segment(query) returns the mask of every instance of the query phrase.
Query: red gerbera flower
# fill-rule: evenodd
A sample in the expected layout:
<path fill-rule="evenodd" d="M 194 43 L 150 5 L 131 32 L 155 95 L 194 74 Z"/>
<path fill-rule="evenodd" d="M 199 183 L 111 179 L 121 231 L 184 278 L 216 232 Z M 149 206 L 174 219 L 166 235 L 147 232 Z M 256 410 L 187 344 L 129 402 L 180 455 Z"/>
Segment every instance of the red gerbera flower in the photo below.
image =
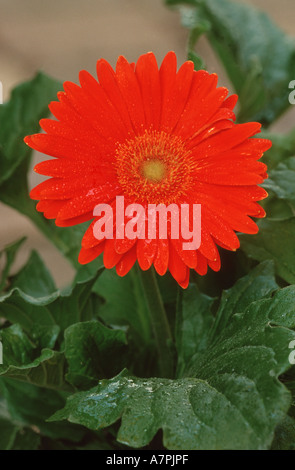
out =
<path fill-rule="evenodd" d="M 115 72 L 103 58 L 97 62 L 98 81 L 85 71 L 80 72 L 80 86 L 70 82 L 64 82 L 64 91 L 58 94 L 58 102 L 52 102 L 49 107 L 56 120 L 44 119 L 39 123 L 46 133 L 29 136 L 24 139 L 30 147 L 56 158 L 37 164 L 35 172 L 52 177 L 31 190 L 31 198 L 38 200 L 37 208 L 48 219 L 56 219 L 57 226 L 68 226 L 94 219 L 83 237 L 79 260 L 82 264 L 90 262 L 102 253 L 105 267 L 110 268 L 116 266 L 117 273 L 122 276 L 128 272 L 137 260 L 141 269 L 146 270 L 153 265 L 161 276 L 168 270 L 182 287 L 188 286 L 190 268 L 204 276 L 208 266 L 217 272 L 221 267 L 217 245 L 235 251 L 240 245 L 235 232 L 257 233 L 258 227 L 250 217 L 262 217 L 266 214 L 257 202 L 267 196 L 266 190 L 258 186 L 267 177 L 265 164 L 257 161 L 271 145 L 270 140 L 251 138 L 260 131 L 260 123 L 234 124 L 235 117 L 233 110 L 237 100 L 236 94 L 227 98 L 228 89 L 217 86 L 217 75 L 202 71 L 194 71 L 193 63 L 187 60 L 177 72 L 175 53 L 169 51 L 159 69 L 154 55 L 150 53 L 141 56 L 135 65 L 130 63 L 122 56 L 118 59 Z M 183 239 L 166 238 L 96 239 L 92 230 L 97 219 L 93 217 L 94 206 L 101 203 L 114 204 L 116 196 L 124 196 L 126 203 L 140 203 L 146 209 L 148 204 L 202 204 L 201 245 L 197 250 L 184 250 L 182 246 Z"/>

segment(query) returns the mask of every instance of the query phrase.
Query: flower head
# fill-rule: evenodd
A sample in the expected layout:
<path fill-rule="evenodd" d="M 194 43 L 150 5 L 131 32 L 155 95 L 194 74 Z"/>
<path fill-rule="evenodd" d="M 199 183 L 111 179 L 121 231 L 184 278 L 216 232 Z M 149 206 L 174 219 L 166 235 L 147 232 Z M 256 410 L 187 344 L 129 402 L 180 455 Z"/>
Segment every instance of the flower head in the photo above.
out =
<path fill-rule="evenodd" d="M 182 287 L 188 286 L 190 268 L 203 276 L 209 267 L 217 272 L 220 268 L 220 258 L 217 246 L 234 251 L 240 246 L 236 232 L 257 233 L 258 227 L 251 217 L 262 217 L 266 214 L 258 203 L 268 195 L 260 185 L 267 176 L 265 164 L 258 161 L 271 145 L 271 141 L 252 137 L 260 131 L 260 123 L 236 124 L 233 109 L 237 100 L 237 95 L 228 96 L 227 88 L 217 86 L 217 75 L 202 71 L 194 71 L 193 62 L 187 61 L 177 70 L 175 53 L 169 51 L 159 69 L 154 55 L 150 53 L 141 56 L 135 65 L 130 63 L 122 56 L 118 59 L 115 72 L 103 58 L 97 62 L 98 81 L 86 71 L 79 72 L 80 86 L 70 82 L 64 82 L 64 91 L 59 93 L 57 102 L 53 102 L 48 106 L 56 119 L 44 119 L 39 122 L 45 132 L 26 137 L 25 141 L 30 147 L 56 158 L 36 164 L 35 172 L 52 177 L 34 188 L 29 195 L 38 201 L 37 208 L 46 218 L 55 219 L 58 226 L 69 226 L 92 220 L 83 238 L 79 259 L 80 263 L 88 263 L 102 253 L 106 268 L 116 267 L 117 273 L 122 276 L 128 272 L 137 260 L 141 269 L 146 270 L 153 265 L 161 276 L 168 270 Z M 107 204 L 114 207 L 117 196 L 124 196 L 126 204 L 141 204 L 146 212 L 149 204 L 201 205 L 201 244 L 198 249 L 184 251 L 182 234 L 177 238 L 171 238 L 171 226 L 166 238 L 158 236 L 149 239 L 148 233 L 143 237 L 97 238 L 94 234 L 94 226 L 99 217 L 92 214 L 97 204 Z M 115 215 L 112 221 L 114 228 L 118 222 Z"/>

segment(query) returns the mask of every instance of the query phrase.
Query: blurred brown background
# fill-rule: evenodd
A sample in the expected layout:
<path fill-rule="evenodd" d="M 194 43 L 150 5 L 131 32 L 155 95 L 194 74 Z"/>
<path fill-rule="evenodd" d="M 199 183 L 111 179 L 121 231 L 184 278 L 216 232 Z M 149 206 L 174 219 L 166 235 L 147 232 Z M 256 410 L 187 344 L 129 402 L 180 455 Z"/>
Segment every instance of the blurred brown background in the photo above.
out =
<path fill-rule="evenodd" d="M 165 7 L 162 0 L 53 0 L 49 2 L 37 0 L 0 0 L 0 80 L 3 84 L 4 100 L 8 99 L 11 89 L 20 82 L 31 78 L 37 70 L 41 70 L 61 80 L 77 81 L 78 71 L 84 68 L 94 74 L 97 58 L 104 57 L 114 66 L 118 55 L 123 54 L 131 61 L 136 61 L 139 55 L 148 51 L 154 51 L 159 63 L 168 50 L 175 50 L 180 64 L 185 60 L 187 33 L 181 26 L 178 13 Z M 24 217 L 0 203 L 0 248 L 24 235 L 29 236 L 17 260 L 15 269 L 26 260 L 32 247 L 38 250 L 56 280 L 58 286 L 62 286 L 72 278 L 73 270 L 46 238 Z M 236 0 L 253 5 L 267 12 L 281 28 L 291 35 L 295 35 L 295 0 Z M 219 83 L 228 86 L 229 82 L 205 39 L 200 39 L 197 50 L 204 58 L 210 71 L 216 71 L 219 75 Z M 275 124 L 275 130 L 285 132 L 295 125 L 295 106 Z M 31 185 L 37 184 L 42 178 L 32 173 Z M 34 155 L 34 161 L 40 161 L 40 155 Z"/>

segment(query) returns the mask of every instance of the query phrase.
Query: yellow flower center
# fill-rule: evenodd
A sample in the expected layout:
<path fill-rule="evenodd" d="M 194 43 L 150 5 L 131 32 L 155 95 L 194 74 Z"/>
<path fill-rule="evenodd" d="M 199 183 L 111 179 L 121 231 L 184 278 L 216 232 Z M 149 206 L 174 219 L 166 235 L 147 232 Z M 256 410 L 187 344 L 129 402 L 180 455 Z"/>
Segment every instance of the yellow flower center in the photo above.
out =
<path fill-rule="evenodd" d="M 142 172 L 143 177 L 153 182 L 158 182 L 162 181 L 165 175 L 166 171 L 165 164 L 160 160 L 152 158 L 151 160 L 147 160 L 143 162 L 141 170 Z"/>
<path fill-rule="evenodd" d="M 185 145 L 179 137 L 165 133 L 151 130 L 146 130 L 143 134 L 117 145 L 115 165 L 119 182 L 122 188 L 123 193 L 134 198 L 137 202 L 142 203 L 157 204 L 162 203 L 168 205 L 173 202 L 179 202 L 179 198 L 187 193 L 191 186 L 193 179 L 193 172 L 196 166 L 195 162 L 190 151 L 185 148 Z"/>

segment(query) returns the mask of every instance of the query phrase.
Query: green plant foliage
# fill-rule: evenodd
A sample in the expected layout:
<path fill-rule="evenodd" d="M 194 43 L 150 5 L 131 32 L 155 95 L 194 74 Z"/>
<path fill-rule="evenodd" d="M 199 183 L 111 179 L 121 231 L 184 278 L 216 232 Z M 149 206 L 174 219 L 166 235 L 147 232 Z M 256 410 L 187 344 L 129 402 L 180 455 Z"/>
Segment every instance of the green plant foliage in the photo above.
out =
<path fill-rule="evenodd" d="M 69 382 L 79 388 L 86 389 L 97 383 L 99 377 L 111 377 L 117 373 L 120 369 L 120 365 L 122 362 L 122 356 L 126 351 L 126 338 L 125 333 L 121 330 L 113 330 L 108 328 L 96 321 L 91 322 L 77 323 L 67 328 L 65 332 L 65 355 L 68 363 L 69 369 L 66 377 Z"/>
<path fill-rule="evenodd" d="M 265 449 L 270 446 L 276 426 L 281 422 L 290 405 L 291 399 L 290 393 L 277 379 L 288 367 L 288 343 L 295 338 L 295 333 L 291 330 L 295 325 L 295 291 L 294 287 L 278 290 L 272 299 L 271 294 L 276 287 L 273 275 L 268 273 L 269 263 L 265 263 L 240 281 L 223 296 L 215 322 L 209 310 L 213 300 L 201 294 L 192 286 L 183 296 L 181 317 L 178 322 L 178 347 L 181 375 L 184 363 L 189 363 L 184 378 L 173 380 L 153 378 L 149 379 L 140 379 L 129 374 L 126 370 L 111 380 L 102 380 L 98 386 L 84 392 L 79 392 L 69 397 L 65 408 L 54 415 L 51 420 L 67 419 L 71 422 L 80 424 L 94 430 L 106 427 L 121 419 L 122 423 L 117 437 L 119 442 L 135 447 L 148 445 L 159 429 L 163 430 L 165 446 L 170 449 Z M 200 328 L 200 338 L 193 334 L 193 327 L 197 317 Z M 193 316 L 192 311 L 197 311 L 197 316 Z M 211 335 L 212 325 L 215 335 Z"/>
<path fill-rule="evenodd" d="M 272 450 L 295 450 L 295 421 L 292 417 L 287 416 L 281 424 L 277 427 L 276 431 L 275 438 L 272 445 Z"/>
<path fill-rule="evenodd" d="M 1 151 L 0 168 L 0 184 L 9 179 L 22 161 L 28 158 L 29 150 L 23 143 L 23 138 L 27 135 L 38 131 L 38 122 L 48 111 L 48 103 L 56 94 L 61 88 L 61 84 L 40 72 L 33 80 L 23 83 L 13 90 L 10 101 L 0 107 L 0 120 L 1 124 L 0 131 L 0 147 Z"/>
<path fill-rule="evenodd" d="M 40 436 L 28 428 L 24 428 L 18 425 L 12 423 L 11 421 L 0 418 L 0 427 L 1 431 L 0 442 L 0 450 L 36 450 L 40 443 Z"/>
<path fill-rule="evenodd" d="M 235 89 L 239 96 L 240 111 L 239 116 L 239 121 L 257 120 L 266 125 L 270 124 L 290 106 L 288 98 L 290 91 L 288 87 L 290 81 L 294 79 L 295 73 L 295 41 L 290 38 L 273 23 L 267 15 L 248 5 L 230 0 L 166 0 L 167 5 L 189 5 L 190 9 L 182 7 L 184 25 L 191 30 L 191 38 L 189 42 L 189 50 L 190 54 L 200 34 L 205 33 L 211 45 L 222 62 Z"/>
<path fill-rule="evenodd" d="M 0 293 L 4 288 L 5 286 L 12 266 L 19 248 L 25 240 L 25 237 L 22 237 L 21 239 L 16 242 L 11 244 L 0 251 L 0 260 L 3 260 L 5 257 L 4 266 L 2 270 L 2 273 L 0 273 Z"/>
<path fill-rule="evenodd" d="M 290 283 L 295 283 L 295 250 L 294 246 L 295 228 L 295 216 L 284 220 L 263 219 L 259 224 L 259 233 L 253 236 L 245 235 L 241 235 L 242 248 L 250 257 L 260 261 L 272 259 L 275 263 L 276 271 L 281 278 Z"/>

